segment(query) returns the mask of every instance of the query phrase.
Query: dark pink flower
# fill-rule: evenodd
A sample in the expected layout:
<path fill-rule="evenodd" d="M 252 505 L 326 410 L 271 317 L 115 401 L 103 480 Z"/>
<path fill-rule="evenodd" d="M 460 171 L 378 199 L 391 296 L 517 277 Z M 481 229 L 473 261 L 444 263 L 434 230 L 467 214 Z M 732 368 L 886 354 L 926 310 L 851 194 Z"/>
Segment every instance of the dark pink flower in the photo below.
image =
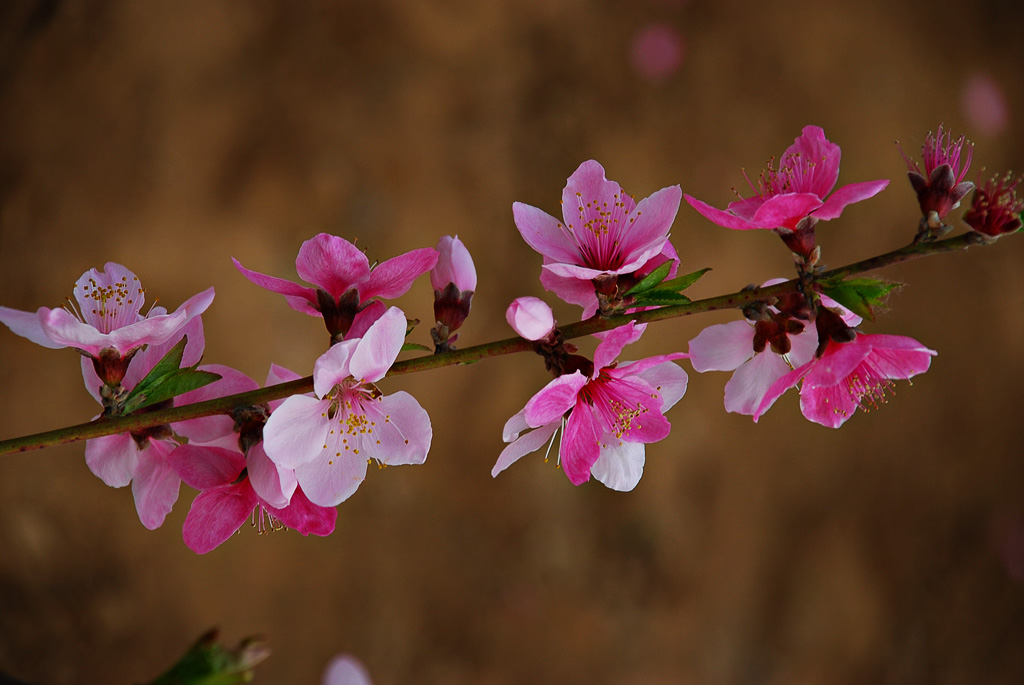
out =
<path fill-rule="evenodd" d="M 911 338 L 902 336 L 857 334 L 853 341 L 841 343 L 828 339 L 822 353 L 776 380 L 766 393 L 753 417 L 755 421 L 787 390 L 800 384 L 800 404 L 803 415 L 808 419 L 827 427 L 838 428 L 859 408 L 866 410 L 877 408 L 894 386 L 893 380 L 910 378 L 928 370 L 932 357 L 937 353 Z"/>
<path fill-rule="evenodd" d="M 741 230 L 758 229 L 784 229 L 796 231 L 801 221 L 809 217 L 820 220 L 831 220 L 839 217 L 846 206 L 872 197 L 888 185 L 888 179 L 846 185 L 833 192 L 838 179 L 841 154 L 839 146 L 826 139 L 823 130 L 817 126 L 806 126 L 802 133 L 782 155 L 778 169 L 769 166 L 759 179 L 756 187 L 748 180 L 755 196 L 731 202 L 725 211 L 713 207 L 689 195 L 685 196 L 690 205 L 712 222 L 728 228 Z"/>
<path fill-rule="evenodd" d="M 596 350 L 591 373 L 585 374 L 579 370 L 557 377 L 534 396 L 521 411 L 508 420 L 504 429 L 504 441 L 510 443 L 503 451 L 492 470 L 493 477 L 519 459 L 551 442 L 559 428 L 563 428 L 559 451 L 560 464 L 571 482 L 577 486 L 589 480 L 592 475 L 609 488 L 622 491 L 632 490 L 641 478 L 645 461 L 645 444 L 659 441 L 667 437 L 671 426 L 663 414 L 684 395 L 687 383 L 686 371 L 670 361 L 687 356 L 680 353 L 655 356 L 638 361 L 619 364 L 616 359 L 624 346 L 639 339 L 645 327 L 632 323 L 605 333 Z"/>
<path fill-rule="evenodd" d="M 567 302 L 584 306 L 586 318 L 599 309 L 598 293 L 611 301 L 632 287 L 641 277 L 666 261 L 678 262 L 677 254 L 669 241 L 669 231 L 678 209 L 682 193 L 678 185 L 664 188 L 637 203 L 614 182 L 607 180 L 603 166 L 591 160 L 582 164 L 569 178 L 562 195 L 563 222 L 537 208 L 518 202 L 513 204 L 514 220 L 524 240 L 545 258 L 540 280 L 544 286 Z"/>
<path fill-rule="evenodd" d="M 120 264 L 107 262 L 103 271 L 92 269 L 83 274 L 74 287 L 75 302 L 62 309 L 39 308 L 35 313 L 0 307 L 0 320 L 15 333 L 47 348 L 74 347 L 96 361 L 97 371 L 108 385 L 118 385 L 133 354 L 144 345 L 158 345 L 172 338 L 181 339 L 179 333 L 189 322 L 207 309 L 214 297 L 214 289 L 210 288 L 190 298 L 170 315 L 163 308 L 153 307 L 145 316 L 141 312 L 145 299 L 145 292 L 135 274 Z"/>
<path fill-rule="evenodd" d="M 961 200 L 975 187 L 971 181 L 964 181 L 973 157 L 973 144 L 966 143 L 964 135 L 953 141 L 950 131 L 944 131 L 940 123 L 936 134 L 929 132 L 922 148 L 923 168 L 901 151 L 908 168 L 908 178 L 917 195 L 923 216 L 927 218 L 934 212 L 940 220 L 959 205 Z"/>
<path fill-rule="evenodd" d="M 1021 181 L 1008 174 L 1002 177 L 993 177 L 982 187 L 976 189 L 972 199 L 972 207 L 963 215 L 963 220 L 976 232 L 993 239 L 1019 230 L 1022 225 L 1021 215 L 1024 210 L 1024 200 L 1017 198 L 1016 189 Z"/>
<path fill-rule="evenodd" d="M 365 254 L 348 241 L 322 232 L 301 245 L 296 261 L 298 276 L 317 287 L 308 287 L 295 282 L 258 273 L 243 267 L 237 259 L 231 259 L 238 270 L 254 284 L 285 296 L 288 305 L 297 311 L 313 316 L 322 316 L 334 343 L 346 337 L 359 337 L 386 308 L 374 299 L 392 299 L 407 292 L 416 278 L 433 268 L 439 256 L 433 248 L 416 249 L 371 267 Z"/>

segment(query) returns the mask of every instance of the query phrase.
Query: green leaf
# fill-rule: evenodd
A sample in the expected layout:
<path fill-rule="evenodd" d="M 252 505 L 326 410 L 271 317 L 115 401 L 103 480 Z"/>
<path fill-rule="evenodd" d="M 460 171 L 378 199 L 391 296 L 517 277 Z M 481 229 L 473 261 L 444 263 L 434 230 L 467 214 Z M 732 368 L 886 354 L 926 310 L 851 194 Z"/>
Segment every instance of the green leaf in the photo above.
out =
<path fill-rule="evenodd" d="M 165 355 L 128 395 L 123 402 L 122 414 L 127 414 L 209 384 L 221 378 L 218 374 L 195 370 L 195 366 L 183 369 L 179 368 L 182 360 L 184 349 L 187 343 L 187 335 L 165 354 Z"/>
<path fill-rule="evenodd" d="M 822 286 L 823 293 L 856 314 L 873 321 L 874 317 L 874 307 L 884 306 L 884 300 L 890 292 L 902 286 L 902 283 L 889 283 L 874 279 L 850 279 L 834 284 L 826 284 Z"/>
<path fill-rule="evenodd" d="M 670 290 L 662 290 L 659 288 L 648 292 L 636 298 L 635 302 L 630 305 L 631 307 L 644 306 L 678 305 L 691 303 L 691 299 L 680 293 L 674 292 Z"/>
<path fill-rule="evenodd" d="M 670 290 L 677 293 L 682 291 L 693 285 L 697 281 L 704 275 L 712 269 L 710 268 L 704 268 L 683 276 L 663 282 L 658 286 L 658 290 Z"/>
<path fill-rule="evenodd" d="M 269 655 L 269 648 L 263 640 L 251 637 L 244 640 L 234 649 L 227 648 L 217 643 L 217 630 L 211 630 L 200 638 L 171 669 L 150 683 L 150 685 L 234 685 L 253 681 L 253 668 Z"/>
<path fill-rule="evenodd" d="M 406 342 L 401 346 L 401 351 L 421 351 L 432 352 L 431 348 L 421 344 L 416 343 Z"/>
<path fill-rule="evenodd" d="M 672 267 L 672 260 L 665 262 L 645 277 L 638 283 L 625 293 L 625 295 L 637 295 L 650 290 L 658 286 L 666 278 Z"/>

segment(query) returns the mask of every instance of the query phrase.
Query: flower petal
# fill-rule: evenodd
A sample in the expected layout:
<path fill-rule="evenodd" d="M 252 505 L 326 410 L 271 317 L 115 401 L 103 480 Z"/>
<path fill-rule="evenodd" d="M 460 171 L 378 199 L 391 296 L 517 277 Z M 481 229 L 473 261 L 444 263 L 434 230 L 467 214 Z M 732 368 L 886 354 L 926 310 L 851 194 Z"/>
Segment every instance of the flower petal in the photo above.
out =
<path fill-rule="evenodd" d="M 555 263 L 583 264 L 583 260 L 573 238 L 562 222 L 549 214 L 535 207 L 519 202 L 515 202 L 512 209 L 514 222 L 525 242 L 538 253 Z"/>
<path fill-rule="evenodd" d="M 149 440 L 149 446 L 139 452 L 139 462 L 132 481 L 132 489 L 138 515 L 140 520 L 147 529 L 153 530 L 161 526 L 167 514 L 171 511 L 179 493 L 181 479 L 167 460 L 167 456 L 174 447 L 174 443 L 161 440 Z"/>
<path fill-rule="evenodd" d="M 846 206 L 872 197 L 886 188 L 889 183 L 888 179 L 848 184 L 839 189 L 830 196 L 823 205 L 814 212 L 814 217 L 824 220 L 831 220 L 839 217 Z"/>
<path fill-rule="evenodd" d="M 599 459 L 601 446 L 600 439 L 602 432 L 595 416 L 589 405 L 582 401 L 577 403 L 570 415 L 563 433 L 560 448 L 560 463 L 570 481 L 575 485 L 580 485 L 590 479 L 592 465 Z"/>
<path fill-rule="evenodd" d="M 752 416 L 754 422 L 758 422 L 761 415 L 768 410 L 785 391 L 795 386 L 800 380 L 806 376 L 816 363 L 817 359 L 812 359 L 804 365 L 796 368 L 775 381 L 768 390 Z"/>
<path fill-rule="evenodd" d="M 810 192 L 823 199 L 832 191 L 838 179 L 841 156 L 840 147 L 826 138 L 821 127 L 812 125 L 804 126 L 801 134 L 783 154 L 780 160 L 780 169 L 792 165 L 800 169 L 799 180 L 795 183 L 797 192 Z"/>
<path fill-rule="evenodd" d="M 710 221 L 718 225 L 735 230 L 748 230 L 752 229 L 763 228 L 762 226 L 753 224 L 751 221 L 734 215 L 728 212 L 715 208 L 687 194 L 683 194 L 686 201 L 703 216 Z"/>
<path fill-rule="evenodd" d="M 257 495 L 269 506 L 275 508 L 282 508 L 288 505 L 298 483 L 294 470 L 280 467 L 268 458 L 261 442 L 249 448 L 245 459 L 249 481 Z"/>
<path fill-rule="evenodd" d="M 544 426 L 539 427 L 514 439 L 502 451 L 491 472 L 492 478 L 522 457 L 539 449 L 548 442 L 561 425 L 561 421 L 559 420 Z"/>
<path fill-rule="evenodd" d="M 651 256 L 660 252 L 664 243 L 668 241 L 668 236 L 677 213 L 682 197 L 681 186 L 675 185 L 657 191 L 639 202 L 634 211 L 629 214 L 631 223 L 628 230 L 623 233 L 623 242 L 620 249 L 628 255 L 637 255 L 645 251 L 654 250 Z M 629 257 L 630 261 L 635 257 Z"/>
<path fill-rule="evenodd" d="M 295 490 L 288 506 L 283 509 L 269 508 L 270 512 L 286 526 L 305 536 L 311 534 L 319 536 L 325 536 L 330 534 L 334 531 L 337 517 L 337 510 L 332 507 L 322 507 L 312 503 L 300 488 Z"/>
<path fill-rule="evenodd" d="M 780 228 L 795 229 L 797 224 L 803 219 L 823 205 L 822 201 L 817 195 L 810 193 L 785 193 L 768 198 L 758 209 L 751 220 L 751 223 L 757 226 L 767 228 Z"/>
<path fill-rule="evenodd" d="M 258 389 L 258 384 L 240 371 L 224 365 L 211 364 L 199 366 L 200 370 L 215 373 L 221 376 L 219 380 L 195 390 L 183 394 L 173 399 L 176 407 Z M 191 442 L 208 443 L 234 433 L 234 419 L 225 413 L 173 423 L 175 432 L 187 438 Z"/>
<path fill-rule="evenodd" d="M 665 361 L 641 371 L 637 374 L 650 385 L 661 397 L 662 403 L 660 411 L 664 414 L 681 399 L 686 391 L 688 383 L 688 375 L 682 367 L 670 361 Z"/>
<path fill-rule="evenodd" d="M 259 502 L 256 495 L 248 483 L 243 481 L 237 484 L 218 487 L 200 492 L 193 501 L 184 523 L 182 532 L 185 544 L 195 553 L 204 554 L 214 549 L 231 537 L 246 522 Z"/>
<path fill-rule="evenodd" d="M 789 372 L 790 368 L 781 355 L 765 350 L 738 367 L 725 386 L 725 407 L 727 411 L 747 415 L 754 415 L 768 391 L 777 380 Z"/>
<path fill-rule="evenodd" d="M 351 288 L 357 287 L 368 279 L 370 272 L 369 262 L 365 254 L 345 239 L 325 233 L 320 233 L 303 243 L 298 252 L 296 260 L 296 271 L 302 279 L 317 286 L 337 299 Z"/>
<path fill-rule="evenodd" d="M 603 333 L 601 337 L 602 341 L 597 347 L 594 354 L 594 377 L 596 378 L 601 369 L 611 366 L 626 345 L 631 344 L 639 340 L 647 327 L 642 324 L 638 325 L 632 321 L 625 325 Z"/>
<path fill-rule="evenodd" d="M 441 236 L 436 249 L 439 255 L 438 260 L 430 275 L 431 284 L 434 290 L 442 290 L 450 283 L 454 283 L 460 291 L 475 291 L 477 284 L 477 275 L 472 258 L 468 250 L 462 242 L 457 236 Z"/>
<path fill-rule="evenodd" d="M 0 306 L 0 322 L 4 323 L 12 332 L 46 348 L 55 349 L 66 347 L 63 343 L 55 342 L 48 337 L 42 322 L 51 310 L 44 307 L 39 309 L 35 312 L 22 311 Z"/>
<path fill-rule="evenodd" d="M 169 453 L 167 461 L 181 479 L 192 488 L 202 491 L 230 484 L 236 480 L 246 466 L 246 459 L 240 452 L 218 447 L 185 444 L 180 445 Z"/>
<path fill-rule="evenodd" d="M 288 303 L 294 310 L 313 316 L 321 316 L 318 308 L 317 289 L 304 286 L 292 281 L 267 275 L 247 269 L 236 259 L 232 257 L 232 261 L 239 272 L 254 284 L 271 291 L 285 296 Z"/>
<path fill-rule="evenodd" d="M 533 427 L 543 426 L 559 420 L 568 411 L 576 405 L 577 396 L 581 388 L 587 383 L 588 379 L 581 372 L 577 371 L 571 374 L 563 375 L 551 381 L 530 399 L 524 408 L 524 415 L 528 424 Z"/>
<path fill-rule="evenodd" d="M 350 368 L 352 355 L 360 341 L 359 339 L 352 339 L 343 341 L 332 346 L 315 361 L 313 374 L 314 382 L 314 391 L 318 397 L 326 397 L 334 387 L 352 375 Z"/>
<path fill-rule="evenodd" d="M 428 414 L 411 395 L 402 390 L 393 394 L 380 397 L 373 401 L 366 402 L 361 405 L 366 417 L 371 423 L 364 432 L 358 432 L 355 437 L 362 446 L 361 456 L 375 459 L 387 465 L 420 464 L 426 460 L 432 438 L 432 430 Z"/>
<path fill-rule="evenodd" d="M 351 452 L 338 456 L 334 451 L 329 458 L 326 453 L 296 468 L 296 474 L 301 488 L 311 502 L 323 507 L 333 507 L 350 497 L 358 488 L 366 477 L 367 459 L 361 455 L 355 456 Z"/>
<path fill-rule="evenodd" d="M 694 370 L 701 373 L 709 371 L 734 371 L 754 355 L 753 345 L 754 327 L 744 320 L 740 320 L 722 324 L 709 326 L 701 331 L 696 338 L 689 341 L 689 354 Z"/>
<path fill-rule="evenodd" d="M 124 487 L 130 482 L 137 468 L 139 451 L 134 440 L 128 432 L 91 439 L 87 441 L 85 451 L 86 462 L 91 471 L 110 487 Z"/>
<path fill-rule="evenodd" d="M 435 266 L 439 254 L 432 248 L 420 248 L 403 254 L 383 262 L 373 269 L 366 284 L 359 287 L 360 299 L 364 301 L 375 297 L 383 299 L 392 299 L 406 293 L 411 287 L 416 278 L 427 272 Z"/>
<path fill-rule="evenodd" d="M 269 458 L 280 467 L 293 469 L 315 459 L 323 453 L 326 439 L 333 422 L 328 419 L 326 414 L 331 402 L 297 394 L 288 398 L 272 413 L 264 427 L 264 448 Z"/>
<path fill-rule="evenodd" d="M 516 333 L 528 340 L 536 341 L 546 337 L 553 331 L 555 324 L 553 313 L 550 307 L 543 301 L 535 297 L 521 297 L 514 300 L 506 310 L 506 320 Z"/>
<path fill-rule="evenodd" d="M 384 377 L 396 359 L 404 343 L 407 326 L 407 320 L 404 313 L 396 307 L 390 307 L 380 318 L 371 325 L 364 336 L 358 340 L 349 362 L 349 373 L 359 381 L 374 382 Z"/>
<path fill-rule="evenodd" d="M 612 490 L 626 492 L 634 489 L 642 476 L 645 462 L 645 446 L 641 443 L 632 443 L 619 441 L 612 436 L 605 435 L 603 440 L 600 456 L 591 468 L 591 474 L 599 481 Z"/>

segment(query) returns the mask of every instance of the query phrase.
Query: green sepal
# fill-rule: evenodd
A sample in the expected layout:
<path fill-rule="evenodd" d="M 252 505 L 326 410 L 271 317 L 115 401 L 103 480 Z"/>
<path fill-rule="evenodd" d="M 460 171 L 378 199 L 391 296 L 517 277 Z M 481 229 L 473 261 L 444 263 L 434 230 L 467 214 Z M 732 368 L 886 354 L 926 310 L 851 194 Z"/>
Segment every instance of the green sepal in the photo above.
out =
<path fill-rule="evenodd" d="M 653 289 L 663 282 L 671 270 L 673 261 L 669 260 L 659 266 L 624 294 L 628 296 L 631 295 L 635 296 Z"/>
<path fill-rule="evenodd" d="M 823 293 L 859 316 L 874 321 L 874 307 L 884 307 L 884 300 L 892 290 L 902 287 L 902 283 L 889 283 L 874 279 L 850 279 L 836 283 L 821 283 Z"/>
<path fill-rule="evenodd" d="M 253 668 L 269 655 L 269 649 L 264 641 L 258 638 L 251 637 L 244 640 L 234 649 L 227 648 L 217 643 L 217 630 L 211 630 L 200 638 L 171 669 L 153 681 L 148 685 L 233 685 L 252 682 L 254 676 Z"/>
<path fill-rule="evenodd" d="M 197 365 L 179 369 L 187 341 L 187 335 L 173 347 L 136 386 L 125 399 L 122 406 L 122 414 L 126 415 L 148 406 L 161 402 L 212 383 L 221 378 L 219 374 L 196 370 Z"/>
<path fill-rule="evenodd" d="M 416 343 L 408 342 L 404 342 L 401 348 L 401 351 L 421 351 L 432 352 L 432 349 L 424 345 Z"/>

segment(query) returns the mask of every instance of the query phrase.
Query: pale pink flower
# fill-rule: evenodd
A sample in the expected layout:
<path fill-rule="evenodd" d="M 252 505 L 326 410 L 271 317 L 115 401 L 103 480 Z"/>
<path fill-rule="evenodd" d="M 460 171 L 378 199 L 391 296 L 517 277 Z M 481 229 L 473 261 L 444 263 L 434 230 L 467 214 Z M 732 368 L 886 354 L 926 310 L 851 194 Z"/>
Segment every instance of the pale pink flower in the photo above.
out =
<path fill-rule="evenodd" d="M 169 426 L 161 425 L 133 433 L 122 433 L 88 440 L 85 449 L 86 462 L 92 472 L 111 487 L 123 487 L 131 483 L 137 511 L 141 522 L 149 529 L 155 529 L 161 525 L 177 499 L 181 480 L 167 459 L 178 443 L 170 439 L 173 435 Z M 147 375 L 160 360 L 180 339 L 181 334 L 189 338 L 183 353 L 182 366 L 198 364 L 205 346 L 201 318 L 195 317 L 188 322 L 177 338 L 158 344 L 151 344 L 131 358 L 121 385 L 125 396 Z M 105 385 L 98 376 L 91 360 L 82 358 L 81 367 L 85 386 L 92 396 L 106 408 L 112 400 L 105 398 Z M 180 396 L 174 400 L 180 402 Z"/>
<path fill-rule="evenodd" d="M 686 371 L 670 361 L 687 356 L 680 353 L 656 356 L 633 362 L 618 364 L 616 359 L 624 346 L 639 339 L 645 326 L 632 323 L 607 332 L 596 349 L 592 372 L 588 375 L 578 371 L 555 378 L 506 423 L 503 438 L 508 444 L 491 470 L 494 477 L 523 456 L 539 449 L 552 440 L 559 428 L 563 428 L 559 450 L 560 464 L 571 482 L 579 485 L 594 477 L 611 489 L 626 491 L 634 489 L 642 475 L 645 459 L 644 444 L 660 441 L 669 435 L 670 425 L 663 414 L 685 394 L 687 379 Z"/>
<path fill-rule="evenodd" d="M 365 478 L 368 462 L 375 460 L 386 465 L 424 463 L 432 437 L 429 417 L 412 396 L 404 391 L 385 396 L 374 384 L 383 378 L 397 357 L 405 338 L 406 319 L 401 310 L 392 307 L 370 326 L 362 338 L 347 340 L 335 345 L 316 361 L 313 377 L 316 397 L 290 396 L 273 412 L 264 428 L 264 447 L 271 460 L 281 467 L 295 470 L 299 484 L 311 501 L 322 506 L 335 506 L 353 494 Z"/>
<path fill-rule="evenodd" d="M 438 256 L 437 262 L 430 273 L 431 285 L 435 291 L 443 291 L 449 283 L 453 284 L 461 291 L 476 291 L 477 275 L 472 257 L 463 243 L 457 236 L 441 236 L 436 249 Z"/>
<path fill-rule="evenodd" d="M 146 316 L 141 313 L 145 300 L 145 292 L 135 274 L 120 264 L 107 262 L 103 271 L 91 269 L 83 274 L 74 286 L 75 303 L 68 299 L 68 308 L 53 309 L 42 307 L 33 313 L 0 307 L 0 320 L 15 333 L 47 348 L 73 347 L 98 360 L 102 357 L 105 364 L 117 366 L 117 370 L 100 373 L 109 384 L 116 385 L 131 354 L 144 345 L 158 345 L 172 338 L 181 339 L 179 333 L 188 322 L 206 310 L 214 298 L 214 289 L 210 288 L 190 298 L 170 315 L 162 308 L 152 308 Z"/>
<path fill-rule="evenodd" d="M 296 260 L 296 269 L 299 276 L 316 287 L 305 286 L 295 282 L 262 274 L 243 267 L 237 259 L 231 259 L 238 270 L 249 280 L 259 286 L 283 295 L 290 306 L 297 311 L 313 316 L 322 316 L 335 343 L 345 337 L 359 337 L 385 308 L 377 299 L 392 299 L 407 292 L 416 278 L 433 268 L 439 256 L 432 247 L 413 250 L 371 267 L 365 254 L 348 241 L 336 236 L 320 233 L 302 244 Z"/>
<path fill-rule="evenodd" d="M 353 656 L 347 654 L 343 654 L 335 657 L 328 665 L 323 676 L 322 685 L 373 685 L 368 672 L 363 664 Z"/>
<path fill-rule="evenodd" d="M 709 220 L 723 227 L 740 230 L 759 229 L 785 229 L 796 232 L 799 222 L 808 217 L 821 220 L 831 220 L 839 217 L 846 206 L 872 197 L 888 185 L 888 179 L 846 185 L 833 192 L 838 179 L 841 154 L 839 146 L 826 139 L 823 130 L 816 126 L 805 126 L 802 133 L 782 155 L 778 170 L 770 165 L 762 174 L 756 186 L 748 179 L 755 196 L 731 202 L 725 211 L 713 207 L 689 195 L 685 196 L 688 203 Z"/>
<path fill-rule="evenodd" d="M 966 142 L 964 135 L 954 140 L 948 130 L 944 131 L 941 123 L 936 134 L 929 132 L 922 147 L 923 169 L 900 149 L 908 168 L 908 178 L 918 197 L 920 209 L 926 218 L 934 211 L 940 220 L 950 211 L 958 207 L 961 201 L 974 187 L 974 183 L 965 180 L 973 157 L 973 144 Z"/>
<path fill-rule="evenodd" d="M 547 338 L 554 332 L 555 322 L 552 310 L 545 302 L 535 297 L 526 296 L 518 298 L 509 305 L 506 312 L 506 320 L 516 333 L 528 340 L 537 341 Z"/>
<path fill-rule="evenodd" d="M 753 417 L 755 421 L 788 389 L 800 384 L 800 404 L 803 415 L 808 419 L 827 427 L 838 428 L 859 408 L 866 410 L 877 408 L 894 386 L 893 380 L 910 378 L 928 370 L 932 356 L 938 354 L 912 338 L 902 336 L 857 334 L 853 341 L 841 343 L 829 339 L 820 357 L 815 357 L 776 380 L 763 398 Z"/>
<path fill-rule="evenodd" d="M 682 197 L 679 185 L 664 188 L 637 203 L 614 182 L 607 180 L 603 166 L 591 160 L 582 164 L 569 178 L 562 195 L 563 222 L 537 208 L 519 202 L 513 203 L 513 214 L 516 225 L 525 241 L 545 258 L 540 280 L 545 287 L 567 302 L 583 306 L 587 317 L 598 309 L 597 291 L 608 298 L 620 297 L 645 275 L 666 261 L 673 260 L 673 271 L 678 262 L 677 254 L 669 241 L 669 231 Z"/>

